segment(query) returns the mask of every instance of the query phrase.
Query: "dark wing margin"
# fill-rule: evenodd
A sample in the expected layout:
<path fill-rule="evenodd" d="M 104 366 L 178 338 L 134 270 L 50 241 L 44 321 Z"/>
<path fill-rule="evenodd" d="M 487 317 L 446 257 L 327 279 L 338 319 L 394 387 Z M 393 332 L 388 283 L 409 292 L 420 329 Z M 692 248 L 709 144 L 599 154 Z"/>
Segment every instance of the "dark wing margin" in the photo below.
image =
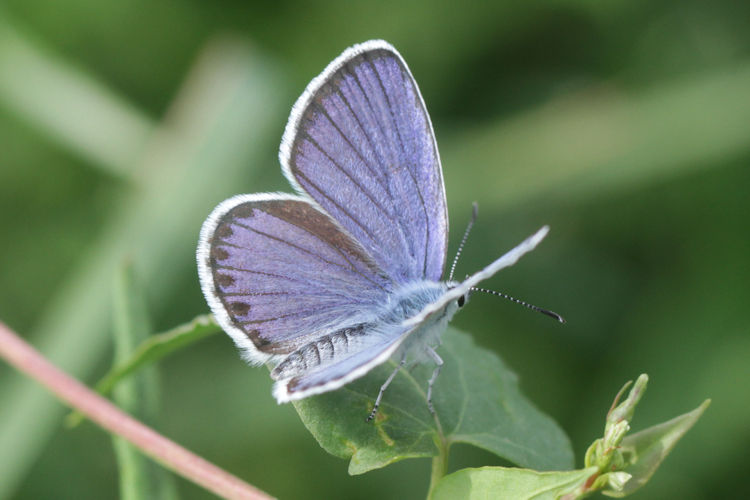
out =
<path fill-rule="evenodd" d="M 312 81 L 294 106 L 282 140 L 280 158 L 285 174 L 298 191 L 311 197 L 364 247 L 378 265 L 398 284 L 421 279 L 440 280 L 445 265 L 447 246 L 448 220 L 442 171 L 431 122 L 417 85 L 403 59 L 393 47 L 384 41 L 374 40 L 349 48 Z"/>
<path fill-rule="evenodd" d="M 383 301 L 393 285 L 360 245 L 327 215 L 305 198 L 277 193 L 262 193 L 232 197 L 218 206 L 203 225 L 197 253 L 200 280 L 203 292 L 218 322 L 242 350 L 249 361 L 259 363 L 282 357 L 327 332 L 367 319 Z"/>

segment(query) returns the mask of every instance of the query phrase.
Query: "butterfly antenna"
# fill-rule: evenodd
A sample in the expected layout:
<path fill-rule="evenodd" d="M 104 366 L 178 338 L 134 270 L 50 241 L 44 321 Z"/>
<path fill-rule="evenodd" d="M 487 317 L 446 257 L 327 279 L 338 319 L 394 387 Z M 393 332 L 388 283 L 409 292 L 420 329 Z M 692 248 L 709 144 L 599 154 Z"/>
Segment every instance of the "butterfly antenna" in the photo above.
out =
<path fill-rule="evenodd" d="M 513 297 L 501 292 L 477 287 L 473 287 L 469 290 L 482 292 L 502 297 L 516 303 L 535 311 L 556 319 L 561 323 L 566 323 L 566 320 L 560 315 L 552 311 L 547 310 Z"/>
<path fill-rule="evenodd" d="M 471 219 L 468 224 L 459 246 L 451 267 L 449 276 L 448 281 L 452 281 L 454 273 L 456 266 L 465 244 L 468 238 L 470 232 L 473 226 L 476 221 L 478 214 L 478 205 L 475 201 L 472 204 L 472 215 Z"/>

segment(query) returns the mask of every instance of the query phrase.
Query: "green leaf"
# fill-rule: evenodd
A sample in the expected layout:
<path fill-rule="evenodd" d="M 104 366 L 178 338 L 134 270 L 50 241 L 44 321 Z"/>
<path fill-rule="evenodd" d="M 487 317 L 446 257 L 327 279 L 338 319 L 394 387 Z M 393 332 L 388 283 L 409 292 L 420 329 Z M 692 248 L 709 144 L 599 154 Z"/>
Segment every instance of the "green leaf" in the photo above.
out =
<path fill-rule="evenodd" d="M 118 383 L 147 365 L 155 362 L 180 349 L 217 332 L 221 331 L 211 315 L 201 315 L 189 322 L 162 333 L 150 336 L 129 352 L 129 356 L 115 359 L 115 366 L 95 385 L 95 390 L 103 395 L 109 394 Z M 73 412 L 66 418 L 66 426 L 71 427 L 78 425 L 84 417 L 78 412 Z"/>
<path fill-rule="evenodd" d="M 534 407 L 520 392 L 517 378 L 495 354 L 475 345 L 470 336 L 450 328 L 443 335 L 444 343 L 438 351 L 445 363 L 432 393 L 439 423 L 429 413 L 426 402 L 427 381 L 434 367 L 428 363 L 419 366 L 409 373 L 403 370 L 397 375 L 386 392 L 375 422 L 365 423 L 381 385 L 395 367 L 395 363 L 386 363 L 362 379 L 333 392 L 295 402 L 295 406 L 303 422 L 325 450 L 338 457 L 350 459 L 349 474 L 360 474 L 406 458 L 436 456 L 446 451 L 452 443 L 468 443 L 485 449 L 521 466 L 543 470 L 572 468 L 573 455 L 568 438 L 554 421 Z"/>
<path fill-rule="evenodd" d="M 114 305 L 114 329 L 115 363 L 121 363 L 128 359 L 143 340 L 148 338 L 151 329 L 142 288 L 138 284 L 130 266 L 122 268 L 115 282 Z M 124 500 L 173 499 L 177 497 L 175 485 L 171 476 L 166 470 L 149 460 L 127 441 L 121 437 L 113 436 L 113 444 L 118 463 L 120 479 L 120 498 Z M 135 417 L 147 423 L 152 423 L 156 420 L 159 405 L 158 374 L 155 366 L 150 366 L 117 386 L 113 392 L 115 402 L 123 409 Z"/>
<path fill-rule="evenodd" d="M 221 331 L 211 315 L 201 315 L 189 322 L 159 334 L 153 335 L 144 340 L 132 353 L 127 359 L 118 360 L 116 364 L 96 386 L 96 390 L 102 394 L 108 394 L 119 381 L 137 371 L 146 365 L 157 361 L 174 352 L 208 336 Z"/>
<path fill-rule="evenodd" d="M 623 470 L 633 476 L 626 482 L 622 491 L 605 490 L 604 494 L 615 497 L 622 497 L 632 493 L 644 485 L 651 477 L 662 462 L 682 437 L 697 421 L 710 404 L 710 400 L 707 400 L 694 410 L 663 423 L 646 429 L 626 437 L 622 442 L 621 450 L 627 464 Z"/>
<path fill-rule="evenodd" d="M 541 472 L 525 469 L 498 467 L 485 467 L 460 470 L 445 477 L 438 484 L 432 495 L 430 500 L 509 498 L 516 500 L 532 499 L 537 500 L 548 499 L 552 500 L 575 491 L 585 484 L 597 471 L 596 466 L 580 470 L 553 472 Z M 575 494 L 571 497 L 576 498 Z"/>

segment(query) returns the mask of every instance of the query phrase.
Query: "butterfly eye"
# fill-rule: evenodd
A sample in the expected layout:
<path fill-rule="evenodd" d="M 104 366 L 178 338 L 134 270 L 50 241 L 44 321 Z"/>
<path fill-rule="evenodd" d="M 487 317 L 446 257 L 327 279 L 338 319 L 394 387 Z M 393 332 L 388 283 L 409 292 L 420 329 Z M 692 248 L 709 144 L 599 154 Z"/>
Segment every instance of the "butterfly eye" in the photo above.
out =
<path fill-rule="evenodd" d="M 459 308 L 463 307 L 466 301 L 466 297 L 464 294 L 457 299 L 457 304 Z"/>

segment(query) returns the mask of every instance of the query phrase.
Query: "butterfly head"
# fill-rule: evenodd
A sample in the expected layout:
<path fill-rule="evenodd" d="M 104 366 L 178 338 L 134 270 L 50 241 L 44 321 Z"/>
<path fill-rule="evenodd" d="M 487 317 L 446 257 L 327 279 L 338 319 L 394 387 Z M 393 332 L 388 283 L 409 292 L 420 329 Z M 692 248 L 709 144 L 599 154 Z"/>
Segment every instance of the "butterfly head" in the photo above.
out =
<path fill-rule="evenodd" d="M 465 293 L 458 296 L 455 300 L 455 304 L 457 305 L 457 309 L 461 309 L 468 303 L 470 294 L 473 291 L 470 289 Z M 461 285 L 461 282 L 450 281 L 446 283 L 447 285 L 447 290 L 449 291 Z"/>
<path fill-rule="evenodd" d="M 467 294 L 460 296 L 457 300 L 457 305 L 460 309 L 461 308 L 468 302 L 469 295 L 467 292 Z"/>

